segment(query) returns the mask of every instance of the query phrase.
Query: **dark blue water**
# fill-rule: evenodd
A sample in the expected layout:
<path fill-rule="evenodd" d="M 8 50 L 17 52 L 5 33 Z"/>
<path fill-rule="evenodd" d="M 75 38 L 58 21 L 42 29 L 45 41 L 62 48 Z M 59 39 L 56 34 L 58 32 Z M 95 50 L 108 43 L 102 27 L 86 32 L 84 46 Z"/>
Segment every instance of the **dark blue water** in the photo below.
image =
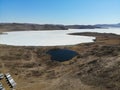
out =
<path fill-rule="evenodd" d="M 74 51 L 66 49 L 53 49 L 55 50 L 50 50 L 46 53 L 50 55 L 51 55 L 51 59 L 56 61 L 60 61 L 61 62 L 66 61 L 71 59 L 77 55 L 78 55 L 78 53 Z"/>

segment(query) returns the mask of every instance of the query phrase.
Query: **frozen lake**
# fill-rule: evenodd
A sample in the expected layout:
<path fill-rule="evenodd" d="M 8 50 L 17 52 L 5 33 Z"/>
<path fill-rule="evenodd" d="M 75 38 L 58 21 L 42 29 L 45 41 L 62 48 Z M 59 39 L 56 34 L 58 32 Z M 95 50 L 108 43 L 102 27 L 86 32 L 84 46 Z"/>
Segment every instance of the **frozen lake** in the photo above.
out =
<path fill-rule="evenodd" d="M 71 29 L 69 30 L 61 30 L 45 31 L 20 31 L 10 32 L 6 32 L 7 34 L 0 35 L 0 44 L 4 44 L 18 46 L 55 46 L 70 45 L 74 45 L 82 43 L 93 42 L 93 39 L 95 39 L 95 37 L 81 36 L 67 35 L 68 33 L 81 32 L 91 32 L 112 33 L 120 34 L 120 29 Z"/>

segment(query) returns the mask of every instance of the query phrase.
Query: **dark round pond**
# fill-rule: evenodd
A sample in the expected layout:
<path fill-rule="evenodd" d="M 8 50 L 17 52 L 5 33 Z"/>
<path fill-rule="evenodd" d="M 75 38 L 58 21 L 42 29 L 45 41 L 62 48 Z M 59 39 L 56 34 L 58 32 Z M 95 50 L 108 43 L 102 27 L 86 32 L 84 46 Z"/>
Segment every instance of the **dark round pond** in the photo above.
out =
<path fill-rule="evenodd" d="M 51 55 L 51 59 L 56 61 L 60 61 L 61 62 L 66 61 L 71 59 L 77 55 L 78 55 L 78 53 L 74 51 L 66 49 L 52 49 L 54 50 L 50 50 L 46 53 L 50 55 Z"/>

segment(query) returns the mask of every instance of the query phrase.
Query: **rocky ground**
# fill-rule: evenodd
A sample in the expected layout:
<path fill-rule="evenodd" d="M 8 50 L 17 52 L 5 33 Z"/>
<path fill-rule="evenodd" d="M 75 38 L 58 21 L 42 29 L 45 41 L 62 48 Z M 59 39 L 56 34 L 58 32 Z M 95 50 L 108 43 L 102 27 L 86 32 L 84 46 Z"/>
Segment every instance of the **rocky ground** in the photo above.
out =
<path fill-rule="evenodd" d="M 95 36 L 96 38 L 95 42 L 94 43 L 90 43 L 82 44 L 71 46 L 49 47 L 22 47 L 16 46 L 0 45 L 0 71 L 4 73 L 9 72 L 13 77 L 17 83 L 17 85 L 16 90 L 120 90 L 120 36 L 118 35 L 113 34 L 87 33 L 74 33 L 74 35 L 80 35 Z M 49 55 L 45 53 L 49 50 L 56 49 L 58 48 L 63 49 L 67 49 L 77 51 L 78 55 L 72 59 L 68 61 L 62 62 L 52 61 Z"/>

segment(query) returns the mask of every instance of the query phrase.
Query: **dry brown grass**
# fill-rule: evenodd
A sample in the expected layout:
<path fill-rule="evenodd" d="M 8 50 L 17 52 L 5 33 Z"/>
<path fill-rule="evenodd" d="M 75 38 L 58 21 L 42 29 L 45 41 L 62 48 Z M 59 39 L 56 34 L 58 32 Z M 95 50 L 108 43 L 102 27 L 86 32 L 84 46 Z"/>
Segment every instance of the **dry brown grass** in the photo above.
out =
<path fill-rule="evenodd" d="M 24 47 L 14 46 L 0 45 L 0 71 L 4 73 L 9 72 L 15 80 L 17 82 L 17 86 L 16 90 L 119 90 L 120 88 L 120 76 L 120 67 L 119 69 L 120 63 L 120 41 L 119 36 L 117 37 L 109 38 L 101 37 L 97 38 L 96 42 L 94 43 L 90 43 L 77 45 L 73 46 L 53 47 Z M 68 49 L 73 50 L 79 53 L 79 55 L 72 59 L 72 60 L 64 62 L 60 62 L 52 61 L 49 55 L 46 54 L 47 51 L 51 49 L 55 49 L 57 48 L 64 48 Z M 5 82 L 4 80 L 3 82 L 5 87 L 7 87 Z M 6 88 L 6 90 L 10 89 Z"/>

